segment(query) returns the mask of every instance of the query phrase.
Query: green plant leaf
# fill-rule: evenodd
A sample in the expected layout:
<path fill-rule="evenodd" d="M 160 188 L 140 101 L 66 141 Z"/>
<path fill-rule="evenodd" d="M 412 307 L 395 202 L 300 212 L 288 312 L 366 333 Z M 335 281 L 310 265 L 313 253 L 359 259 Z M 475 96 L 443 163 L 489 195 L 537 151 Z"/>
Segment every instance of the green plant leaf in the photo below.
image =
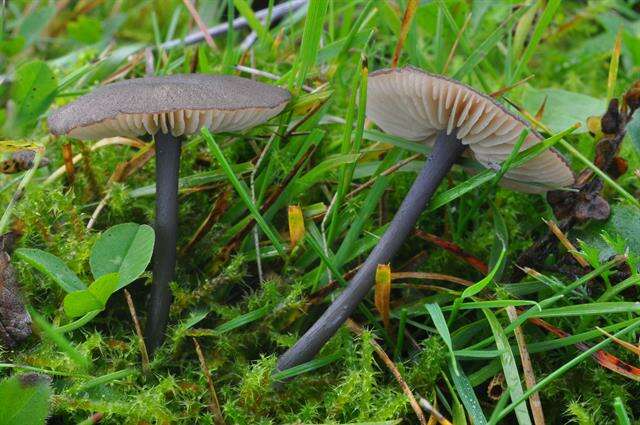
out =
<path fill-rule="evenodd" d="M 94 18 L 88 17 L 84 15 L 81 15 L 76 21 L 70 22 L 67 26 L 67 32 L 70 38 L 82 43 L 89 44 L 97 43 L 101 40 L 103 33 L 101 22 Z"/>
<path fill-rule="evenodd" d="M 15 255 L 52 279 L 65 291 L 69 293 L 76 291 L 83 290 L 87 288 L 86 284 L 80 280 L 74 272 L 70 270 L 64 262 L 54 255 L 38 249 L 20 248 L 15 251 Z"/>
<path fill-rule="evenodd" d="M 120 288 L 119 285 L 120 278 L 118 273 L 113 273 L 102 276 L 92 283 L 88 289 L 71 293 L 66 296 L 63 303 L 65 312 L 69 318 L 78 317 L 97 310 L 103 310 L 110 296 Z"/>
<path fill-rule="evenodd" d="M 606 110 L 606 99 L 598 99 L 584 94 L 572 92 L 560 89 L 540 89 L 540 90 L 529 88 L 524 93 L 523 105 L 529 112 L 534 113 L 539 110 L 542 104 L 546 101 L 541 121 L 544 124 L 553 132 L 558 132 L 578 122 L 582 124 L 580 128 L 575 131 L 575 133 L 582 133 L 587 131 L 586 121 L 589 116 L 601 116 Z"/>
<path fill-rule="evenodd" d="M 49 412 L 49 400 L 51 395 L 50 380 L 49 376 L 33 373 L 29 373 L 11 377 L 0 382 L 0 425 L 44 425 Z"/>
<path fill-rule="evenodd" d="M 16 106 L 15 114 L 13 117 L 13 125 L 17 131 L 21 134 L 31 125 L 47 110 L 53 101 L 57 90 L 57 79 L 47 64 L 43 61 L 39 60 L 35 60 L 24 64 L 18 67 L 15 73 L 15 79 L 11 91 L 11 97 Z"/>
<path fill-rule="evenodd" d="M 154 231 L 150 226 L 133 223 L 125 223 L 111 227 L 102 234 L 93 247 L 90 258 L 90 265 L 93 276 L 97 279 L 107 274 L 118 273 L 120 278 L 117 290 L 136 280 L 145 270 L 151 259 L 155 238 Z"/>

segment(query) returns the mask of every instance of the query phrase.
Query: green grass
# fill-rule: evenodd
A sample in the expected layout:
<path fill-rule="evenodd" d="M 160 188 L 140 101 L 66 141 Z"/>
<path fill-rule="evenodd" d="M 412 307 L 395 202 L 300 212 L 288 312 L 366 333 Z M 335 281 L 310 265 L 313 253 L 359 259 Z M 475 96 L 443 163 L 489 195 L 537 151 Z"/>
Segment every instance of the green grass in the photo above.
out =
<path fill-rule="evenodd" d="M 228 29 L 215 38 L 216 51 L 203 42 L 187 46 L 166 42 L 199 31 L 181 0 L 106 1 L 69 3 L 59 11 L 52 2 L 10 1 L 0 12 L 0 74 L 9 78 L 0 87 L 0 154 L 7 156 L 12 147 L 43 145 L 49 166 L 12 175 L 0 175 L 0 230 L 21 230 L 17 247 L 44 250 L 58 257 L 85 283 L 93 280 L 89 262 L 92 248 L 103 231 L 122 222 L 153 223 L 154 211 L 154 168 L 153 159 L 120 183 L 108 181 L 118 166 L 133 157 L 139 149 L 116 142 L 90 152 L 91 143 L 47 135 L 46 118 L 50 111 L 107 81 L 144 76 L 148 59 L 155 75 L 195 72 L 235 74 L 288 88 L 294 96 L 282 115 L 245 134 L 197 134 L 185 141 L 181 165 L 179 247 L 188 242 L 226 191 L 229 205 L 192 249 L 179 259 L 168 338 L 144 372 L 134 325 L 122 294 L 114 293 L 103 311 L 70 320 L 63 311 L 64 290 L 16 255 L 11 259 L 37 331 L 13 350 L 1 348 L 0 378 L 31 372 L 52 376 L 51 423 L 78 424 L 101 412 L 104 424 L 175 423 L 214 423 L 208 384 L 190 338 L 199 339 L 226 424 L 419 423 L 398 382 L 376 355 L 370 342 L 375 336 L 416 396 L 423 396 L 453 423 L 534 423 L 528 395 L 538 391 L 547 423 L 636 423 L 640 418 L 638 382 L 601 367 L 591 355 L 600 348 L 636 366 L 638 357 L 605 337 L 596 327 L 637 345 L 640 248 L 640 177 L 640 117 L 631 124 L 621 152 L 630 169 L 617 180 L 593 166 L 596 141 L 586 130 L 586 117 L 603 114 L 606 99 L 621 96 L 640 76 L 640 8 L 634 0 L 493 2 L 461 0 L 420 1 L 398 63 L 441 73 L 457 38 L 458 44 L 445 73 L 489 94 L 533 75 L 531 79 L 504 94 L 503 103 L 523 106 L 534 117 L 543 99 L 547 102 L 540 121 L 545 142 L 486 171 L 468 157 L 455 166 L 420 219 L 419 229 L 443 237 L 489 265 L 486 277 L 452 254 L 414 236 L 407 239 L 391 270 L 447 274 L 473 282 L 468 288 L 443 280 L 394 279 L 391 294 L 391 333 L 384 329 L 370 293 L 352 318 L 366 329 L 359 337 L 343 327 L 314 360 L 285 372 L 275 373 L 276 359 L 307 329 L 347 280 L 342 275 L 359 265 L 378 240 L 412 182 L 429 147 L 385 133 L 365 120 L 368 73 L 391 65 L 407 0 L 310 0 L 307 8 L 286 14 L 270 26 L 259 20 L 250 0 L 192 0 L 205 24 Z M 576 274 L 565 265 L 565 247 L 551 253 L 522 281 L 510 282 L 518 255 L 548 230 L 543 220 L 555 219 L 545 197 L 512 192 L 496 184 L 506 171 L 552 146 L 562 152 L 575 170 L 590 169 L 604 180 L 603 197 L 612 205 L 610 220 L 581 223 L 567 234 L 591 265 L 586 274 Z M 289 249 L 286 207 L 299 204 L 305 216 L 305 236 L 294 250 Z M 144 328 L 151 277 L 147 273 L 128 287 Z M 538 384 L 527 388 L 514 331 L 520 325 Z M 76 163 L 74 180 L 53 173 L 64 165 L 62 146 L 68 142 L 74 154 L 90 154 Z M 487 397 L 488 382 L 501 371 L 505 376 L 505 394 L 497 401 Z M 222 252 L 250 220 L 258 224 L 258 244 L 252 231 L 226 256 Z M 527 318 L 540 318 L 569 335 L 562 338 L 532 324 Z M 85 227 L 106 192 L 111 196 L 91 231 Z M 339 282 L 328 297 L 308 301 L 332 279 Z M 512 323 L 505 312 L 509 305 L 527 311 Z M 225 17 L 245 18 L 249 25 L 233 29 Z M 241 45 L 253 30 L 257 40 L 243 52 Z M 275 12 L 279 2 L 263 2 Z M 472 14 L 463 35 L 457 34 Z M 258 278 L 258 256 L 263 279 Z"/>

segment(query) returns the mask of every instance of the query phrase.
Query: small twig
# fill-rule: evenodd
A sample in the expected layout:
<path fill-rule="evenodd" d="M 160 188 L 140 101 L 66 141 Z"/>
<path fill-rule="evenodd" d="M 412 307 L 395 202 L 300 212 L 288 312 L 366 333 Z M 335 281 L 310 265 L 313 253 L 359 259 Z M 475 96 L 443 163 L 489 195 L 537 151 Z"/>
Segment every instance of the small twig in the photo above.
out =
<path fill-rule="evenodd" d="M 397 163 L 380 173 L 380 175 L 374 178 L 373 178 L 357 187 L 346 195 L 347 199 L 351 198 L 365 189 L 372 186 L 377 180 L 380 177 L 389 175 L 422 156 L 422 154 L 415 154 Z"/>
<path fill-rule="evenodd" d="M 130 294 L 127 289 L 124 289 L 124 295 L 129 308 L 129 311 L 133 321 L 141 355 L 142 367 L 144 372 L 148 373 L 150 369 L 148 352 L 147 351 L 142 331 L 137 315 L 134 303 Z"/>
<path fill-rule="evenodd" d="M 222 190 L 222 195 L 217 198 L 212 207 L 208 215 L 185 246 L 180 251 L 180 255 L 181 257 L 185 256 L 187 252 L 191 250 L 195 244 L 199 242 L 205 234 L 209 232 L 213 225 L 222 214 L 227 210 L 228 206 L 229 190 Z"/>
<path fill-rule="evenodd" d="M 272 21 L 279 19 L 286 15 L 299 9 L 307 4 L 307 0 L 289 0 L 291 1 L 274 6 L 272 10 Z M 205 37 L 202 31 L 198 31 L 187 36 L 183 39 L 174 39 L 166 42 L 161 45 L 161 49 L 170 49 L 182 45 L 189 45 L 201 42 Z M 216 37 L 226 33 L 229 26 L 227 21 L 209 28 L 204 31 L 212 37 Z M 232 28 L 239 29 L 248 25 L 247 21 L 243 16 L 232 20 Z M 264 23 L 269 12 L 268 7 L 255 13 L 255 17 Z"/>
<path fill-rule="evenodd" d="M 411 27 L 411 23 L 419 4 L 419 0 L 408 0 L 405 11 L 403 17 L 400 31 L 394 53 L 392 61 L 392 68 L 396 68 L 402 51 L 402 49 L 409 31 Z"/>
<path fill-rule="evenodd" d="M 442 71 L 441 74 L 445 75 L 457 49 L 459 43 L 461 38 L 465 31 L 471 19 L 471 13 L 467 14 L 467 15 L 465 20 L 457 35 L 453 45 L 450 51 Z"/>
<path fill-rule="evenodd" d="M 206 378 L 211 399 L 211 401 L 209 405 L 209 409 L 212 413 L 214 417 L 214 420 L 217 425 L 224 425 L 225 421 L 219 403 L 211 374 L 206 364 L 206 360 L 203 353 L 201 348 L 198 342 L 195 338 L 192 338 L 199 361 L 202 370 Z"/>
<path fill-rule="evenodd" d="M 465 286 L 469 286 L 473 285 L 473 282 L 458 277 L 445 274 L 425 272 L 394 272 L 392 275 L 392 280 L 407 279 L 420 279 L 431 280 L 446 281 L 458 284 Z"/>
<path fill-rule="evenodd" d="M 578 263 L 584 268 L 588 268 L 589 264 L 570 241 L 567 237 L 553 220 L 548 221 L 543 219 L 551 231 L 558 239 L 561 243 Z"/>
<path fill-rule="evenodd" d="M 423 397 L 419 396 L 419 405 L 426 411 L 435 418 L 436 421 L 442 425 L 452 425 L 450 421 L 445 418 L 442 414 Z"/>
<path fill-rule="evenodd" d="M 114 183 L 121 182 L 140 169 L 155 155 L 155 148 L 153 144 L 148 144 L 131 158 L 131 159 L 118 165 L 108 181 L 109 187 L 105 195 L 100 201 L 91 216 L 86 228 L 88 230 L 92 229 L 96 222 L 100 214 L 104 209 L 111 198 L 113 186 Z"/>
<path fill-rule="evenodd" d="M 481 260 L 471 254 L 464 251 L 461 247 L 454 243 L 441 238 L 435 235 L 423 231 L 417 228 L 414 233 L 415 235 L 424 240 L 435 244 L 441 248 L 455 255 L 484 275 L 488 274 L 488 266 Z"/>
<path fill-rule="evenodd" d="M 73 185 L 75 178 L 75 171 L 73 157 L 72 147 L 70 143 L 66 143 L 62 145 L 62 155 L 64 163 L 64 170 L 67 176 L 67 181 L 70 186 Z"/>
<path fill-rule="evenodd" d="M 275 138 L 275 135 L 272 135 L 261 153 L 250 175 L 250 189 L 251 199 L 254 204 L 257 202 L 255 191 L 255 177 L 268 153 Z M 258 226 L 253 226 L 252 232 L 253 232 L 254 247 L 256 255 L 256 262 L 259 282 L 263 283 L 263 276 L 262 261 L 260 253 L 260 242 Z"/>
<path fill-rule="evenodd" d="M 145 62 L 145 75 L 148 76 L 153 76 L 155 73 L 155 60 L 153 52 L 154 51 L 150 48 L 145 48 L 144 52 Z"/>
<path fill-rule="evenodd" d="M 516 326 L 514 332 L 518 346 L 527 389 L 533 388 L 536 384 L 536 380 L 523 332 L 520 326 Z M 529 397 L 529 401 L 533 416 L 535 425 L 544 425 L 545 421 L 539 393 L 535 392 Z M 506 310 L 510 322 L 517 321 L 518 315 L 514 306 L 508 306 Z"/>
<path fill-rule="evenodd" d="M 219 50 L 213 39 L 211 34 L 209 34 L 208 30 L 204 22 L 190 0 L 182 0 L 186 8 L 187 8 L 193 19 L 196 23 L 208 45 L 216 52 L 220 51 Z"/>
<path fill-rule="evenodd" d="M 101 148 L 112 145 L 125 145 L 137 148 L 141 148 L 145 146 L 145 143 L 139 140 L 120 137 L 115 137 L 113 138 L 109 138 L 103 139 L 91 146 L 90 151 L 94 151 Z M 44 180 L 43 185 L 48 185 L 62 176 L 65 172 L 65 166 L 63 165 L 52 173 Z M 83 156 L 82 154 L 77 154 L 72 159 L 72 163 L 75 164 L 81 160 Z"/>
<path fill-rule="evenodd" d="M 372 338 L 370 342 L 376 353 L 391 372 L 405 394 L 408 398 L 412 408 L 414 411 L 421 425 L 426 425 L 427 421 L 421 408 L 420 407 L 407 383 L 405 382 L 395 364 L 378 343 Z M 363 329 L 361 326 L 351 319 L 347 319 L 346 326 L 353 332 L 358 335 L 363 334 Z"/>
<path fill-rule="evenodd" d="M 520 80 L 515 83 L 508 86 L 502 88 L 496 91 L 491 93 L 490 96 L 494 98 L 499 98 L 501 97 L 506 93 L 515 88 L 525 83 L 534 77 L 534 75 L 532 74 Z"/>

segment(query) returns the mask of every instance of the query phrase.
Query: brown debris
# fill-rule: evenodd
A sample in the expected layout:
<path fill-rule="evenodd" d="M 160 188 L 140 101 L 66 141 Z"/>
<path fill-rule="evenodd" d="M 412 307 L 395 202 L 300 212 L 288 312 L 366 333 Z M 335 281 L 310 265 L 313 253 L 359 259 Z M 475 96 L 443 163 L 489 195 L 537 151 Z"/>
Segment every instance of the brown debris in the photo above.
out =
<path fill-rule="evenodd" d="M 558 228 L 565 234 L 576 225 L 591 220 L 605 220 L 609 218 L 611 210 L 607 201 L 602 195 L 605 183 L 589 169 L 585 169 L 578 176 L 574 187 L 575 191 L 551 191 L 547 193 L 547 200 L 551 206 L 555 215 L 559 219 Z M 594 164 L 609 175 L 613 179 L 617 179 L 629 169 L 626 160 L 619 156 L 620 148 L 626 134 L 626 124 L 631 121 L 633 114 L 640 104 L 640 81 L 637 81 L 623 96 L 624 101 L 622 105 L 615 98 L 610 101 L 606 112 L 600 120 L 603 136 L 597 143 Z M 519 256 L 516 263 L 521 266 L 537 266 L 542 265 L 548 256 L 557 252 L 556 239 L 551 232 L 547 232 L 528 249 Z M 512 273 L 510 281 L 517 281 L 523 277 L 521 269 L 517 268 Z"/>
<path fill-rule="evenodd" d="M 23 303 L 18 282 L 15 275 L 15 270 L 11 264 L 9 255 L 3 250 L 0 254 L 0 340 L 5 347 L 11 348 L 15 347 L 17 343 L 27 338 L 31 333 L 31 319 Z"/>
<path fill-rule="evenodd" d="M 13 174 L 27 170 L 33 167 L 33 163 L 36 152 L 33 150 L 23 150 L 12 153 L 11 158 L 4 160 L 0 162 L 0 173 L 7 174 Z M 39 163 L 38 168 L 47 166 L 50 162 L 48 158 L 43 157 Z"/>

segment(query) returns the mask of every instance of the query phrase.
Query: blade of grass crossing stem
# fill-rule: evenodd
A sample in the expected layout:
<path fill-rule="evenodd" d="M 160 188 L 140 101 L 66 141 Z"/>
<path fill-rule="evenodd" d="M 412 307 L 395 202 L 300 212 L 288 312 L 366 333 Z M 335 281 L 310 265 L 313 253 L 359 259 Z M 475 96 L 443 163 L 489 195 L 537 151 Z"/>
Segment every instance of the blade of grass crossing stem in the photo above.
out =
<path fill-rule="evenodd" d="M 58 346 L 60 350 L 67 354 L 70 359 L 84 371 L 89 369 L 90 364 L 87 358 L 80 353 L 69 341 L 41 316 L 37 312 L 30 308 L 29 309 L 29 313 L 46 338 Z"/>
<path fill-rule="evenodd" d="M 264 219 L 255 205 L 251 200 L 251 198 L 231 168 L 222 151 L 207 128 L 203 128 L 201 132 L 207 142 L 208 147 L 212 154 L 217 160 L 225 173 L 229 181 L 236 190 L 250 212 L 256 222 L 273 244 L 275 248 L 281 256 L 285 256 L 285 250 L 278 237 Z"/>
<path fill-rule="evenodd" d="M 607 92 L 607 100 L 610 100 L 614 97 L 619 65 L 619 60 L 621 52 L 622 42 L 622 36 L 623 30 L 621 27 L 618 32 L 616 37 L 611 59 L 610 64 L 608 77 Z"/>
<path fill-rule="evenodd" d="M 304 82 L 308 72 L 315 63 L 316 59 L 325 16 L 328 4 L 328 0 L 310 0 L 308 7 L 306 19 L 300 48 L 299 59 L 296 67 L 298 72 L 295 75 L 295 88 L 294 92 L 298 92 L 302 86 Z"/>
<path fill-rule="evenodd" d="M 512 80 L 509 82 L 517 81 L 523 69 L 527 64 L 531 58 L 542 37 L 543 33 L 550 24 L 557 10 L 561 3 L 561 0 L 549 0 L 535 28 L 530 40 L 521 57 L 512 76 Z"/>
<path fill-rule="evenodd" d="M 632 195 L 623 188 L 581 153 L 570 144 L 564 140 L 560 140 L 560 145 L 567 150 L 603 180 L 618 192 L 623 197 L 629 201 L 635 206 L 640 208 L 640 202 Z"/>
<path fill-rule="evenodd" d="M 336 361 L 343 357 L 343 353 L 337 353 L 324 357 L 315 359 L 311 361 L 288 369 L 284 371 L 277 372 L 272 375 L 272 379 L 277 381 L 281 381 L 289 379 L 299 375 L 313 371 L 323 367 Z"/>
<path fill-rule="evenodd" d="M 495 419 L 490 422 L 490 425 L 495 425 L 502 419 L 512 411 L 521 403 L 525 402 L 531 394 L 539 391 L 587 358 L 597 351 L 602 349 L 612 341 L 610 338 L 604 340 L 578 355 L 564 365 L 548 375 L 543 379 L 539 381 L 536 385 L 524 392 L 520 398 L 514 401 L 501 412 Z M 640 326 L 640 319 L 638 319 L 630 325 L 614 334 L 618 338 L 639 328 Z"/>
<path fill-rule="evenodd" d="M 492 182 L 492 186 L 496 186 L 505 174 L 511 167 L 511 165 L 517 156 L 520 151 L 520 149 L 529 132 L 529 129 L 525 127 L 522 131 L 511 152 L 507 159 L 502 163 L 500 168 L 498 172 L 495 176 Z"/>
<path fill-rule="evenodd" d="M 445 343 L 450 353 L 451 358 L 450 367 L 450 372 L 456 389 L 474 424 L 479 425 L 486 424 L 487 422 L 473 389 L 467 377 L 457 363 L 453 349 L 452 342 L 448 327 L 439 305 L 434 303 L 428 303 L 425 306 L 438 332 Z"/>
<path fill-rule="evenodd" d="M 453 188 L 441 193 L 434 198 L 429 206 L 429 211 L 433 211 L 451 202 L 461 196 L 492 180 L 497 172 L 488 169 L 475 175 L 469 179 Z M 577 124 L 537 144 L 518 154 L 511 164 L 511 168 L 515 168 L 527 162 L 557 143 L 562 143 L 562 138 L 576 130 L 580 126 Z"/>
<path fill-rule="evenodd" d="M 259 40 L 263 43 L 269 45 L 273 42 L 272 38 L 268 30 L 264 27 L 260 21 L 255 15 L 249 3 L 245 0 L 233 0 L 233 3 L 240 14 L 242 16 L 245 18 L 250 28 L 257 33 Z"/>
<path fill-rule="evenodd" d="M 515 359 L 508 339 L 503 330 L 498 320 L 491 310 L 482 309 L 488 321 L 495 339 L 497 348 L 500 352 L 500 358 L 502 365 L 505 378 L 512 402 L 518 399 L 524 394 L 521 382 Z M 531 422 L 526 403 L 522 403 L 516 407 L 515 412 L 517 420 L 520 425 L 530 425 Z"/>

